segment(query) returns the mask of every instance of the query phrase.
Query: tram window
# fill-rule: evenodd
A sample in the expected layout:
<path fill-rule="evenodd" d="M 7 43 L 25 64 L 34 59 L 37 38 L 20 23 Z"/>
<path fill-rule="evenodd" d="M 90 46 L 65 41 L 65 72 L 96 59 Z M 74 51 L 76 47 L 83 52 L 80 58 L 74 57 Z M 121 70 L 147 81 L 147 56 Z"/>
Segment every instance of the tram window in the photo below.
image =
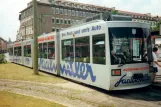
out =
<path fill-rule="evenodd" d="M 55 59 L 55 43 L 53 42 L 49 42 L 48 45 L 48 59 Z"/>
<path fill-rule="evenodd" d="M 18 55 L 17 54 L 17 47 L 14 47 L 14 56 Z"/>
<path fill-rule="evenodd" d="M 75 41 L 75 61 L 78 62 L 82 62 L 89 63 L 90 61 L 90 48 L 89 41 L 90 43 L 89 38 L 90 37 L 83 37 L 81 38 L 76 38 Z"/>
<path fill-rule="evenodd" d="M 38 51 L 39 56 L 38 54 L 39 58 L 41 58 L 43 57 L 43 52 L 42 43 L 40 43 L 38 48 L 39 52 Z"/>
<path fill-rule="evenodd" d="M 48 55 L 47 48 L 47 46 L 48 48 L 47 43 L 43 43 L 43 57 L 41 57 L 47 59 Z"/>
<path fill-rule="evenodd" d="M 9 55 L 13 55 L 13 48 L 9 48 Z"/>
<path fill-rule="evenodd" d="M 73 47 L 73 39 L 69 39 L 67 40 L 62 40 L 62 59 L 68 61 L 74 61 Z"/>
<path fill-rule="evenodd" d="M 96 64 L 106 64 L 105 59 L 106 59 L 105 54 L 105 34 L 101 34 L 97 35 L 94 35 L 93 38 L 93 63 Z"/>
<path fill-rule="evenodd" d="M 24 46 L 24 56 L 27 57 L 31 57 L 31 45 L 28 45 Z"/>
<path fill-rule="evenodd" d="M 14 50 L 14 55 L 17 56 L 21 56 L 21 47 L 15 47 Z"/>

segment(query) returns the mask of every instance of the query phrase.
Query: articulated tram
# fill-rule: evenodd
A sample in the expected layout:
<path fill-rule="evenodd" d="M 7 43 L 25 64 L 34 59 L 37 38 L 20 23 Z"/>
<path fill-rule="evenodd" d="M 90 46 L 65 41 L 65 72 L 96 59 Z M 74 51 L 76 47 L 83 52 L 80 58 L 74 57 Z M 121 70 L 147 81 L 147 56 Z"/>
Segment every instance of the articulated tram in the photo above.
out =
<path fill-rule="evenodd" d="M 151 61 L 152 45 L 151 47 L 150 29 L 149 25 L 143 23 L 128 21 L 107 21 L 97 20 L 91 22 L 71 27 L 63 30 L 58 33 L 54 32 L 47 34 L 38 37 L 38 52 L 39 56 L 38 61 L 38 69 L 47 72 L 77 81 L 97 87 L 107 90 L 119 90 L 139 88 L 143 87 L 148 86 L 152 83 L 153 75 L 150 69 L 149 61 Z M 27 66 L 33 68 L 33 39 L 29 40 L 17 42 L 10 45 L 9 48 L 10 61 L 18 64 Z M 145 51 L 148 53 L 148 58 L 143 58 Z"/>

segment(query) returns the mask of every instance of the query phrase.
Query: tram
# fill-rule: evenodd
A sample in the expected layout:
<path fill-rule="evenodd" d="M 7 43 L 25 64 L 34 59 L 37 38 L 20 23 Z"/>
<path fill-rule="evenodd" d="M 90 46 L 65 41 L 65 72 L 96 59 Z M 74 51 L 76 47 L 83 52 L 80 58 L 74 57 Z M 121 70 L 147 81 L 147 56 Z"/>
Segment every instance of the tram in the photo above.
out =
<path fill-rule="evenodd" d="M 121 90 L 138 88 L 145 87 L 151 85 L 153 78 L 153 74 L 150 69 L 150 62 L 152 58 L 152 48 L 150 34 L 150 28 L 148 24 L 136 22 L 128 21 L 110 21 L 97 20 L 89 22 L 83 24 L 74 26 L 64 29 L 59 32 L 54 32 L 47 34 L 38 37 L 38 48 L 39 52 L 38 65 L 39 70 L 40 70 L 57 75 L 87 84 L 107 90 Z M 12 62 L 27 66 L 32 68 L 33 66 L 32 60 L 33 60 L 33 39 L 26 41 L 16 42 L 9 47 L 10 57 L 14 59 Z M 148 58 L 145 60 L 143 56 L 145 51 L 148 53 Z"/>

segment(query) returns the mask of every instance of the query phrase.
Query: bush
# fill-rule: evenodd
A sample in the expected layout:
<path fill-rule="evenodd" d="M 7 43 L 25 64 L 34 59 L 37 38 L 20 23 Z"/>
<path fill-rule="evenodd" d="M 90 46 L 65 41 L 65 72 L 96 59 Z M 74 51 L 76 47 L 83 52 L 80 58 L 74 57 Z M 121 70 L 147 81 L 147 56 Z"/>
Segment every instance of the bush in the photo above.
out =
<path fill-rule="evenodd" d="M 7 62 L 5 58 L 5 55 L 4 54 L 0 54 L 0 64 L 4 63 L 8 63 Z"/>

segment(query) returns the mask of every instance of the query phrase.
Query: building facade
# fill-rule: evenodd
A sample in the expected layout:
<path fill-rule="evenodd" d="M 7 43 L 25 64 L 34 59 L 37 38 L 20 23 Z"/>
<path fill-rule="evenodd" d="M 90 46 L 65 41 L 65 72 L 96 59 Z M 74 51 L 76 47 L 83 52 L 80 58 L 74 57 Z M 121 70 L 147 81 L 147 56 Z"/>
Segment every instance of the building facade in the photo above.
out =
<path fill-rule="evenodd" d="M 101 12 L 105 11 L 109 11 L 111 10 L 110 8 L 106 8 L 99 6 L 89 5 L 81 3 L 73 2 L 62 0 L 55 0 L 55 2 L 53 3 L 49 1 L 51 0 L 41 0 L 37 2 L 38 20 L 38 35 L 42 35 L 41 34 L 50 32 L 54 31 L 58 31 L 68 27 L 74 22 L 78 22 L 78 21 L 88 17 L 90 17 L 100 13 Z M 20 26 L 19 31 L 17 35 L 17 40 L 20 40 L 29 38 L 33 38 L 33 23 L 32 2 L 29 2 L 27 8 L 26 8 L 20 12 L 19 21 L 20 19 Z"/>
<path fill-rule="evenodd" d="M 0 37 L 0 53 L 3 53 L 7 51 L 7 41 Z"/>
<path fill-rule="evenodd" d="M 156 26 L 157 20 L 154 18 L 149 14 L 142 14 L 124 11 L 119 10 L 115 10 L 115 8 L 108 8 L 106 7 L 93 5 L 74 2 L 63 0 L 54 0 L 54 4 L 52 1 L 53 0 L 39 0 L 38 2 L 37 0 L 38 21 L 38 35 L 40 35 L 44 33 L 48 33 L 49 32 L 63 30 L 61 29 L 66 28 L 72 25 L 72 23 L 79 23 L 79 21 L 88 17 L 91 17 L 103 12 L 108 11 L 108 12 L 117 11 L 117 13 L 124 15 L 129 15 L 133 17 L 133 21 L 140 22 L 144 22 L 150 24 L 153 29 Z M 20 12 L 19 21 L 20 19 L 20 26 L 19 31 L 17 36 L 17 40 L 20 40 L 29 38 L 33 38 L 33 13 L 32 2 L 29 2 L 27 8 L 26 8 Z"/>
<path fill-rule="evenodd" d="M 126 15 L 128 15 L 132 17 L 133 19 L 133 21 L 137 22 L 141 22 L 149 24 L 151 27 L 151 29 L 155 28 L 157 25 L 158 21 L 155 17 L 151 16 L 151 13 L 143 14 L 131 12 L 125 11 L 117 10 L 119 14 Z"/>

